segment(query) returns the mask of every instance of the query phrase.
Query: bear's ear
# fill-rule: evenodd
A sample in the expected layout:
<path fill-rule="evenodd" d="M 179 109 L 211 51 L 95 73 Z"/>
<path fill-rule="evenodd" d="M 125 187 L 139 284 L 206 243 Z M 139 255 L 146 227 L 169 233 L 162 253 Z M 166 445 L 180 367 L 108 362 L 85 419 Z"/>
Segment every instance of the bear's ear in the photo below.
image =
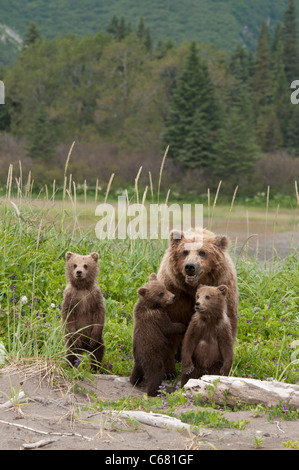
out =
<path fill-rule="evenodd" d="M 146 296 L 145 295 L 147 291 L 147 288 L 143 287 L 139 288 L 137 291 L 138 295 L 142 296 Z"/>
<path fill-rule="evenodd" d="M 219 287 L 218 285 L 218 290 L 220 291 L 222 295 L 226 296 L 228 292 L 228 287 L 225 285 L 220 285 Z"/>
<path fill-rule="evenodd" d="M 169 237 L 170 245 L 173 245 L 181 241 L 184 237 L 184 232 L 179 230 L 175 230 L 175 229 L 170 232 Z"/>
<path fill-rule="evenodd" d="M 150 282 L 151 281 L 153 281 L 157 280 L 157 275 L 155 273 L 151 273 L 149 277 Z"/>
<path fill-rule="evenodd" d="M 71 252 L 67 252 L 65 256 L 65 257 L 67 261 L 75 254 Z"/>
<path fill-rule="evenodd" d="M 221 249 L 224 250 L 228 247 L 229 241 L 227 237 L 228 236 L 222 235 L 217 235 L 215 238 L 215 245 Z"/>
<path fill-rule="evenodd" d="M 99 257 L 98 253 L 94 252 L 90 254 L 91 258 L 96 262 L 97 262 Z"/>

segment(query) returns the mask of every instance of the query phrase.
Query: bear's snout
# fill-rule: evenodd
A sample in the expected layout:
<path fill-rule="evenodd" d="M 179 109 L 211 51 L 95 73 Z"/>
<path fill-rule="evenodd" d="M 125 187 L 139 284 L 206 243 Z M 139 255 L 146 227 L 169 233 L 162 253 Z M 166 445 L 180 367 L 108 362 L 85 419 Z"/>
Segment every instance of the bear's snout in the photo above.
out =
<path fill-rule="evenodd" d="M 77 270 L 76 273 L 76 275 L 77 277 L 81 277 L 82 275 L 82 271 L 81 270 Z"/>
<path fill-rule="evenodd" d="M 201 269 L 199 265 L 194 263 L 194 262 L 189 261 L 184 265 L 185 279 L 187 283 L 192 283 L 190 284 L 197 282 L 199 278 L 199 276 Z"/>
<path fill-rule="evenodd" d="M 186 273 L 186 274 L 191 275 L 193 275 L 195 272 L 196 267 L 195 266 L 193 263 L 187 263 L 184 268 Z"/>

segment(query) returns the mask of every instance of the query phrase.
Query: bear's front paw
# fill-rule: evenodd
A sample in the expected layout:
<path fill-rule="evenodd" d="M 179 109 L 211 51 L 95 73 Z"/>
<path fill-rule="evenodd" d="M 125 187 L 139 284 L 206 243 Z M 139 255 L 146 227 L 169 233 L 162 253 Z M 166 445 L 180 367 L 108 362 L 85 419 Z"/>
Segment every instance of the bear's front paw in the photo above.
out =
<path fill-rule="evenodd" d="M 231 369 L 225 366 L 222 366 L 220 370 L 220 375 L 223 376 L 228 376 L 230 370 Z"/>
<path fill-rule="evenodd" d="M 188 363 L 186 363 L 182 365 L 182 372 L 187 375 L 189 375 L 193 372 L 194 368 L 194 366 L 192 362 Z"/>
<path fill-rule="evenodd" d="M 164 380 L 174 380 L 177 376 L 177 375 L 176 371 L 173 371 L 169 370 L 167 371 L 166 371 L 164 376 Z"/>

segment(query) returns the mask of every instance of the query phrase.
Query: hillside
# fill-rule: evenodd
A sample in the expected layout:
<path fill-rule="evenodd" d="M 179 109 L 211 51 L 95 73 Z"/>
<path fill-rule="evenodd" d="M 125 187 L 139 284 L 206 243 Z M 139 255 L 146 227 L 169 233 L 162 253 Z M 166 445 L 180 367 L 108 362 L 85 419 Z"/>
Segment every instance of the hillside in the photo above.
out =
<path fill-rule="evenodd" d="M 72 32 L 82 36 L 96 33 L 100 29 L 106 29 L 113 15 L 123 16 L 127 22 L 131 22 L 133 28 L 136 28 L 139 18 L 143 15 L 146 25 L 150 28 L 153 40 L 172 38 L 176 43 L 186 40 L 194 39 L 199 42 L 208 42 L 220 45 L 224 49 L 232 50 L 240 41 L 250 48 L 254 48 L 262 21 L 267 19 L 271 30 L 275 23 L 283 19 L 283 13 L 287 6 L 287 0 L 253 0 L 249 2 L 245 0 L 178 0 L 90 0 L 82 2 L 81 0 L 54 0 L 50 2 L 45 0 L 2 0 L 0 4 L 0 11 L 1 23 L 23 37 L 30 23 L 34 20 L 44 38 L 53 38 L 59 34 Z M 14 60 L 19 47 L 17 42 L 12 43 L 10 38 L 5 34 L 1 34 L 0 62 L 5 64 Z M 296 0 L 297 10 L 299 10 L 299 0 Z"/>

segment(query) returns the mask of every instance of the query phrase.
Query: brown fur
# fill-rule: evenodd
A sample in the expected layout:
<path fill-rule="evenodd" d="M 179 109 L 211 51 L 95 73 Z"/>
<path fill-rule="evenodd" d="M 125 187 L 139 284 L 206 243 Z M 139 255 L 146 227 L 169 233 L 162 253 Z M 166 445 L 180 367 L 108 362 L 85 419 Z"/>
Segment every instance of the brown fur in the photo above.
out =
<path fill-rule="evenodd" d="M 165 374 L 165 369 L 163 359 L 167 346 L 167 340 L 171 335 L 184 333 L 186 329 L 184 325 L 180 323 L 172 323 L 169 318 L 165 310 L 166 306 L 172 304 L 175 300 L 175 296 L 165 288 L 163 284 L 157 280 L 156 274 L 151 274 L 148 282 L 145 286 L 138 289 L 139 298 L 134 308 L 134 322 L 133 345 L 134 367 L 129 381 L 136 386 L 145 376 L 147 380 L 147 394 L 154 397 L 157 393 L 158 388 L 161 384 Z"/>
<path fill-rule="evenodd" d="M 194 311 L 195 296 L 198 285 L 202 284 L 216 286 L 223 284 L 228 287 L 228 294 L 226 298 L 227 308 L 227 314 L 231 324 L 233 337 L 235 337 L 237 330 L 238 291 L 236 271 L 232 261 L 227 251 L 228 241 L 227 236 L 217 235 L 205 229 L 191 229 L 185 232 L 171 231 L 169 239 L 169 246 L 164 255 L 158 273 L 158 279 L 165 284 L 166 288 L 176 295 L 176 300 L 175 304 L 168 306 L 167 311 L 172 322 L 183 322 L 187 327 Z M 170 378 L 175 375 L 175 353 L 180 343 L 180 338 L 173 338 L 169 341 L 164 361 L 166 370 Z M 186 271 L 186 265 L 193 265 L 194 271 L 188 275 Z M 187 245 L 192 243 L 191 247 Z"/>
<path fill-rule="evenodd" d="M 204 286 L 199 287 L 196 294 L 195 312 L 190 322 L 182 344 L 182 374 L 181 383 L 182 387 L 190 378 L 197 378 L 205 374 L 228 375 L 232 365 L 233 359 L 233 337 L 231 324 L 226 313 L 227 308 L 226 301 L 228 290 L 227 286 L 222 285 L 218 287 Z"/>
<path fill-rule="evenodd" d="M 62 307 L 62 319 L 65 329 L 65 339 L 67 346 L 67 359 L 73 365 L 75 365 L 78 355 L 85 351 L 91 352 L 91 366 L 95 371 L 99 371 L 104 352 L 104 343 L 102 334 L 104 325 L 105 311 L 101 291 L 99 287 L 96 283 L 98 272 L 98 254 L 94 253 L 84 256 L 68 252 L 66 254 L 66 275 L 68 280 L 68 284 L 64 292 L 64 297 Z"/>

